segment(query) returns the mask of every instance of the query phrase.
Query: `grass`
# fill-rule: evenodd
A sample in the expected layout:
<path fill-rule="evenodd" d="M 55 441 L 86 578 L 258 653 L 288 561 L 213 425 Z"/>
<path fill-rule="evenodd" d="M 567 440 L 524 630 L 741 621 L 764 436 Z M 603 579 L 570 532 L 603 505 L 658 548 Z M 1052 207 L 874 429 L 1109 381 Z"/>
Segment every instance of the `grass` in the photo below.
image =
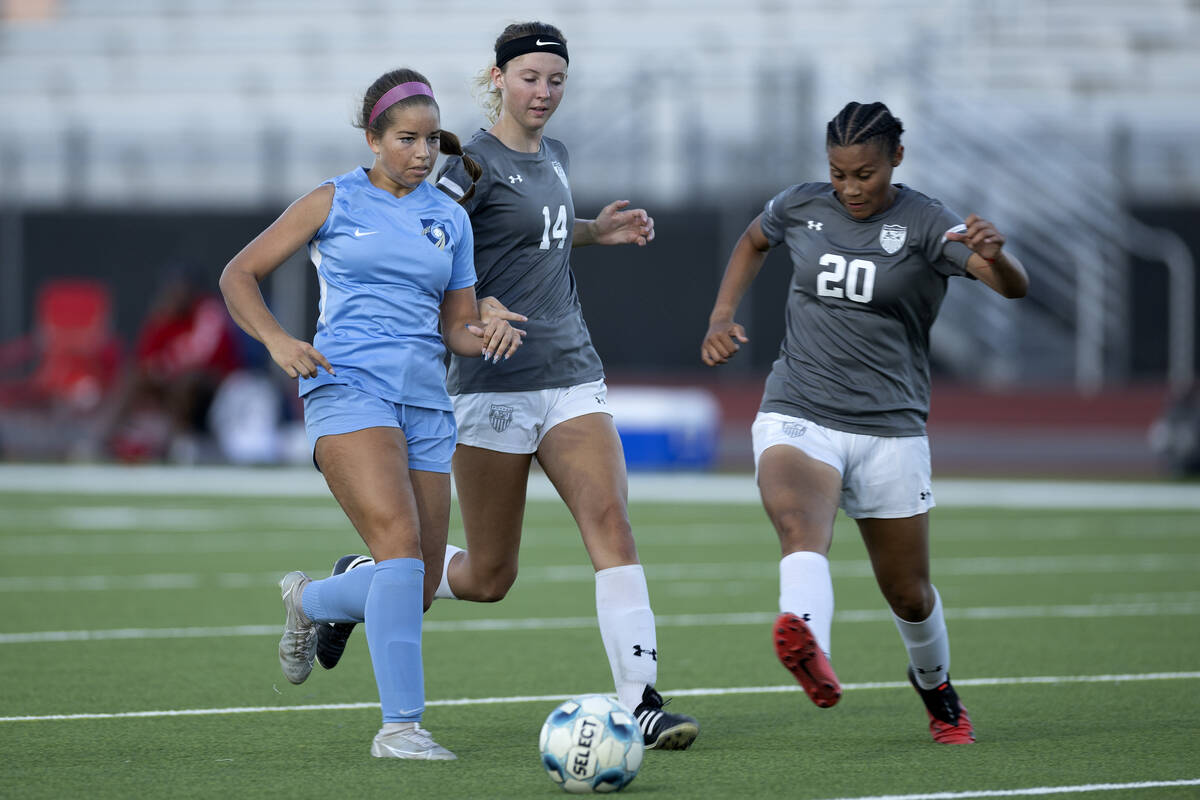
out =
<path fill-rule="evenodd" d="M 362 547 L 332 499 L 50 494 L 0 492 L 0 665 L 1 797 L 327 797 L 518 798 L 559 796 L 537 761 L 537 732 L 555 699 L 449 705 L 447 700 L 567 695 L 612 689 L 607 663 L 595 626 L 593 584 L 578 533 L 561 503 L 530 503 L 522 554 L 522 576 L 510 596 L 496 606 L 439 601 L 425 619 L 426 726 L 460 758 L 447 764 L 372 760 L 367 749 L 379 722 L 378 708 L 306 709 L 322 704 L 370 704 L 377 698 L 363 633 L 356 630 L 342 665 L 295 688 L 281 678 L 275 656 L 281 610 L 274 581 L 289 568 L 324 574 L 336 556 Z M 650 753 L 627 794 L 648 797 L 727 798 L 754 797 L 825 798 L 1197 780 L 1196 745 L 1200 731 L 1200 533 L 1195 512 L 940 508 L 934 511 L 933 574 L 948 610 L 956 681 L 977 725 L 978 745 L 952 748 L 931 743 L 920 702 L 904 682 L 904 652 L 876 589 L 853 524 L 840 518 L 832 555 L 837 605 L 833 636 L 834 662 L 847 691 L 839 707 L 825 712 L 810 705 L 772 655 L 768 631 L 777 596 L 777 547 L 761 508 L 751 505 L 637 503 L 630 507 L 659 625 L 660 687 L 677 708 L 699 718 L 703 733 L 687 753 Z M 1197 797 L 1197 786 L 1099 790 L 1084 797 Z M 226 713 L 23 720 L 19 717 L 213 709 Z M 541 620 L 521 630 L 463 630 L 470 620 Z M 1104 675 L 1144 676 L 1125 680 L 1081 680 Z M 1018 682 L 1047 675 L 1063 679 L 1047 683 Z M 71 634 L 51 642 L 45 632 L 91 632 Z M 463 541 L 456 521 L 450 539 Z"/>

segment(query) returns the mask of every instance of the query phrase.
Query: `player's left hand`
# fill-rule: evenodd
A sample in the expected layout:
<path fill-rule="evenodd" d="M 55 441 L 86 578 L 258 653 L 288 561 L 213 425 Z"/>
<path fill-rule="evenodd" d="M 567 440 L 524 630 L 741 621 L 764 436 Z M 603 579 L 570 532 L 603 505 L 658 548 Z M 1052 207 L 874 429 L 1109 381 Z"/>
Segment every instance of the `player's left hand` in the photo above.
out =
<path fill-rule="evenodd" d="M 990 262 L 995 261 L 999 256 L 1006 240 L 1004 236 L 998 232 L 991 222 L 982 218 L 975 214 L 971 214 L 965 219 L 966 231 L 961 233 L 948 232 L 945 237 L 951 241 L 957 241 L 965 243 L 971 250 Z"/>
<path fill-rule="evenodd" d="M 617 200 L 604 207 L 592 223 L 594 240 L 598 244 L 635 244 L 643 246 L 654 239 L 654 221 L 644 209 L 626 209 L 631 202 L 627 200 Z"/>

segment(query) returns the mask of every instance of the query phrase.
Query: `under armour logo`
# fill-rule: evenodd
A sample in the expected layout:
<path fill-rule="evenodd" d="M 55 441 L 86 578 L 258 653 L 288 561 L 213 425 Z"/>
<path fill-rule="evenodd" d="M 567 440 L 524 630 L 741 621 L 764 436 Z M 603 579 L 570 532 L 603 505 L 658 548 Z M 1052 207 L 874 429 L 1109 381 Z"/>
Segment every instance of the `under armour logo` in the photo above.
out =
<path fill-rule="evenodd" d="M 657 661 L 657 649 L 645 649 L 640 645 L 635 644 L 633 647 L 633 653 L 635 657 L 639 657 L 643 655 L 648 655 L 655 661 Z"/>
<path fill-rule="evenodd" d="M 805 621 L 806 622 L 810 622 L 811 618 L 810 613 L 806 612 L 800 615 L 801 619 Z"/>
<path fill-rule="evenodd" d="M 915 668 L 918 673 L 924 675 L 924 674 L 937 673 L 943 671 L 943 665 L 940 664 L 930 669 L 925 669 L 918 667 Z"/>
<path fill-rule="evenodd" d="M 523 177 L 519 174 L 515 175 L 509 175 L 508 179 L 511 185 L 519 182 L 523 182 Z"/>
<path fill-rule="evenodd" d="M 921 491 L 919 494 L 921 501 L 927 500 L 931 496 L 931 492 L 927 491 Z"/>
<path fill-rule="evenodd" d="M 818 221 L 810 220 L 807 223 L 807 228 L 811 230 L 821 231 L 823 227 L 823 223 Z"/>
<path fill-rule="evenodd" d="M 600 395 L 595 395 L 594 398 L 599 405 L 606 405 L 606 400 L 604 396 Z"/>

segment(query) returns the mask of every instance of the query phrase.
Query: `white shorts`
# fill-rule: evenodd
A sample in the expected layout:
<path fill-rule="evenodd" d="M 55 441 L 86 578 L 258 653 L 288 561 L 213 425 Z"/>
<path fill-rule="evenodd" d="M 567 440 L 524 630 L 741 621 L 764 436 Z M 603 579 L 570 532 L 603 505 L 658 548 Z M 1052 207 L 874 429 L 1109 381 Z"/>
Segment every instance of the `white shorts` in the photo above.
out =
<path fill-rule="evenodd" d="M 517 392 L 471 393 L 455 395 L 451 398 L 458 427 L 458 443 L 506 453 L 535 453 L 548 430 L 560 423 L 573 418 L 597 412 L 612 415 L 607 403 L 607 389 L 604 379 L 567 387 Z"/>
<path fill-rule="evenodd" d="M 929 445 L 927 436 L 888 437 L 845 432 L 831 429 L 806 419 L 773 412 L 758 412 L 752 427 L 752 440 L 756 473 L 763 452 L 775 445 L 793 446 L 813 458 L 833 466 L 842 475 L 842 490 L 839 504 L 850 518 L 904 518 L 924 513 L 935 505 L 932 489 Z"/>

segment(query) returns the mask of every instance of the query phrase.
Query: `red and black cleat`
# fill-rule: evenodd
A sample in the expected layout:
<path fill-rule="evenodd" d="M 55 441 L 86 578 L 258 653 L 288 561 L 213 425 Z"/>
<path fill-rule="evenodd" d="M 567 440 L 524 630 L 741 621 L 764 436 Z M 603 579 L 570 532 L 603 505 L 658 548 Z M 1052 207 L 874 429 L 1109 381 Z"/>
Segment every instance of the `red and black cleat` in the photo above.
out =
<path fill-rule="evenodd" d="M 959 699 L 947 676 L 947 680 L 933 689 L 924 689 L 917 683 L 911 665 L 908 670 L 908 678 L 925 704 L 930 722 L 930 731 L 935 742 L 946 744 L 967 744 L 975 742 L 973 727 L 966 708 Z"/>
<path fill-rule="evenodd" d="M 792 673 L 816 706 L 823 708 L 833 707 L 841 697 L 842 691 L 834 671 L 807 624 L 802 618 L 794 614 L 785 612 L 779 615 L 774 624 L 773 637 L 777 655 L 783 665 Z"/>

